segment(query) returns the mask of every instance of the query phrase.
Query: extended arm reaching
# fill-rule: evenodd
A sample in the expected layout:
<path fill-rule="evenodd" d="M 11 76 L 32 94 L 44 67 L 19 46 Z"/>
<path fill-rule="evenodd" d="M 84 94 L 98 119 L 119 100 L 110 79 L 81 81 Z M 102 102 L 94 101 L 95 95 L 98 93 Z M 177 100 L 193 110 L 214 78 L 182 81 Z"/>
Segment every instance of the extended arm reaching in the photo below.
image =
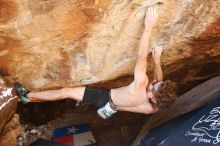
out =
<path fill-rule="evenodd" d="M 148 80 L 146 73 L 147 65 L 147 60 L 149 44 L 150 37 L 152 30 L 153 27 L 156 22 L 157 18 L 158 17 L 157 12 L 155 7 L 149 7 L 148 10 L 146 14 L 145 21 L 145 28 L 140 41 L 138 51 L 136 63 L 134 74 L 135 84 L 139 86 L 140 85 L 143 83 L 145 84 Z"/>

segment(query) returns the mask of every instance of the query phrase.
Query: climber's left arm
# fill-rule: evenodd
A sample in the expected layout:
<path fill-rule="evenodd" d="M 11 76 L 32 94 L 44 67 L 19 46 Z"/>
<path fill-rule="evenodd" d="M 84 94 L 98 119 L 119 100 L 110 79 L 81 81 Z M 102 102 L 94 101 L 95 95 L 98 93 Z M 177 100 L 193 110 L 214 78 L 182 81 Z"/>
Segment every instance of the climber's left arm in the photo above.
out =
<path fill-rule="evenodd" d="M 134 78 L 135 86 L 139 88 L 140 86 L 148 84 L 148 78 L 146 74 L 147 66 L 147 60 L 149 45 L 150 38 L 153 27 L 156 22 L 157 18 L 157 11 L 155 7 L 150 7 L 146 13 L 145 22 L 145 27 L 144 31 L 140 40 L 138 51 L 135 68 L 134 73 Z"/>
<path fill-rule="evenodd" d="M 152 82 L 161 81 L 163 80 L 163 74 L 161 66 L 161 59 L 162 47 L 157 47 L 152 50 L 152 55 L 154 66 L 154 81 Z"/>

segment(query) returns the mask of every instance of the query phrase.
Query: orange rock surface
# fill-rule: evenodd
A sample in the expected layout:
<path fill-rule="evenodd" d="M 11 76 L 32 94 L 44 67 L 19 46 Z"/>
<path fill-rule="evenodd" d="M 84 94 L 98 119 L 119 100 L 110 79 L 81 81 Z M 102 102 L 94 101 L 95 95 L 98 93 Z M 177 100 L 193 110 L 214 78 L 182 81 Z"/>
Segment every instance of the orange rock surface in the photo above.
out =
<path fill-rule="evenodd" d="M 58 87 L 83 85 L 105 81 L 126 75 L 133 74 L 137 48 L 140 36 L 143 29 L 143 23 L 145 12 L 148 7 L 160 2 L 159 9 L 159 20 L 153 31 L 151 42 L 151 47 L 163 46 L 164 50 L 162 60 L 165 76 L 175 79 L 182 82 L 193 80 L 206 78 L 220 74 L 218 67 L 220 66 L 220 0 L 198 0 L 194 1 L 188 0 L 163 0 L 159 1 L 151 0 L 77 0 L 64 0 L 60 1 L 56 0 L 0 0 L 0 73 L 8 82 L 12 83 L 18 81 L 22 83 L 30 89 L 46 89 Z M 149 62 L 148 69 L 153 70 L 152 64 Z"/>

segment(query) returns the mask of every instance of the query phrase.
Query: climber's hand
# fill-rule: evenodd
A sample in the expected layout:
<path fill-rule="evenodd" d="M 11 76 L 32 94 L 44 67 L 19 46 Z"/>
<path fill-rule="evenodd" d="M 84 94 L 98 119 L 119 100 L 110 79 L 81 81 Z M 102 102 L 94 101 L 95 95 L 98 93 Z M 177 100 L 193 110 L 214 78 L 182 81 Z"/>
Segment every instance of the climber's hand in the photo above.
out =
<path fill-rule="evenodd" d="M 158 16 L 157 7 L 158 6 L 151 6 L 151 8 L 150 6 L 146 12 L 145 21 L 145 28 L 148 29 L 152 29 L 154 25 L 157 21 Z"/>
<path fill-rule="evenodd" d="M 159 46 L 155 48 L 152 50 L 152 56 L 154 63 L 159 63 L 160 62 L 160 58 L 162 53 L 162 49 L 163 50 L 161 46 Z"/>

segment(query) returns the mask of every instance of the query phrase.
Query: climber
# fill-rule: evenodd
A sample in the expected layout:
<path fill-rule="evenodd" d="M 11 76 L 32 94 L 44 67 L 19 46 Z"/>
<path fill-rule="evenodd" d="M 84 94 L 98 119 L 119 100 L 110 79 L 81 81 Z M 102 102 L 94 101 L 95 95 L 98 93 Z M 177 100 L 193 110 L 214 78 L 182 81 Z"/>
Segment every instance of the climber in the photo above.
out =
<path fill-rule="evenodd" d="M 30 92 L 19 84 L 18 83 L 15 85 L 17 93 L 21 96 L 23 103 L 32 102 L 50 101 L 71 98 L 81 102 L 84 104 L 91 104 L 98 108 L 98 113 L 101 117 L 105 119 L 109 117 L 114 114 L 117 110 L 149 114 L 159 111 L 155 105 L 158 97 L 159 98 L 162 96 L 169 96 L 173 94 L 167 94 L 168 90 L 172 92 L 171 88 L 173 87 L 171 81 L 163 81 L 163 75 L 160 63 L 160 59 L 162 51 L 161 47 L 154 48 L 152 51 L 152 56 L 155 69 L 154 70 L 154 80 L 150 83 L 146 73 L 147 69 L 147 62 L 149 43 L 150 36 L 154 25 L 156 23 L 158 15 L 156 7 L 149 7 L 146 13 L 145 22 L 144 21 L 145 27 L 144 31 L 140 40 L 134 73 L 134 81 L 127 86 L 122 87 L 113 89 L 109 89 L 89 87 L 84 86 L 71 88 L 64 88 L 56 90 L 52 90 L 39 92 Z M 166 95 L 162 94 L 166 92 Z"/>

